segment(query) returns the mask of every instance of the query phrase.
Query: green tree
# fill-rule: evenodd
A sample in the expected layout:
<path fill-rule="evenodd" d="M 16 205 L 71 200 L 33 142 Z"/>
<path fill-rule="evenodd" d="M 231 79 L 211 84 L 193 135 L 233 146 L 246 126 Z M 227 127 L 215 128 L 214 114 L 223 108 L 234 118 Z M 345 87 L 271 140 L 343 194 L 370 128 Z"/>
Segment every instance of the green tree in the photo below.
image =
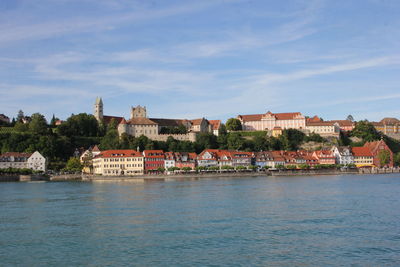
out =
<path fill-rule="evenodd" d="M 13 127 L 15 130 L 15 131 L 20 132 L 24 132 L 28 131 L 28 128 L 29 130 L 28 124 L 24 124 L 22 121 L 18 121 L 14 124 L 16 125 Z"/>
<path fill-rule="evenodd" d="M 48 125 L 47 127 L 47 122 L 44 116 L 39 113 L 36 113 L 32 114 L 30 123 L 29 124 L 29 130 L 34 133 L 37 134 L 45 134 L 47 131 Z"/>
<path fill-rule="evenodd" d="M 378 157 L 380 164 L 381 167 L 388 165 L 390 162 L 390 152 L 386 150 L 381 150 L 380 152 L 379 150 Z"/>
<path fill-rule="evenodd" d="M 238 131 L 242 130 L 242 125 L 239 119 L 233 118 L 231 118 L 227 120 L 226 125 L 226 129 L 230 131 Z"/>
<path fill-rule="evenodd" d="M 351 136 L 353 136 L 361 138 L 364 142 L 368 142 L 378 140 L 381 138 L 381 135 L 375 128 L 372 124 L 365 120 L 357 122 L 354 128 L 351 133 Z"/>
<path fill-rule="evenodd" d="M 394 165 L 396 166 L 400 166 L 400 152 L 399 152 L 395 154 L 394 157 Z"/>
<path fill-rule="evenodd" d="M 235 150 L 239 150 L 243 149 L 244 141 L 244 140 L 240 133 L 234 132 L 230 132 L 232 133 L 229 133 L 227 140 L 228 149 Z"/>
<path fill-rule="evenodd" d="M 70 116 L 67 121 L 58 126 L 58 131 L 60 135 L 70 136 L 98 136 L 99 132 L 99 126 L 96 118 L 92 115 L 84 113 L 79 114 Z M 106 127 L 109 128 L 117 128 L 115 127 Z"/>
<path fill-rule="evenodd" d="M 227 130 L 225 124 L 221 124 L 219 129 L 218 132 L 218 136 L 225 135 L 227 134 Z"/>
<path fill-rule="evenodd" d="M 68 161 L 65 168 L 67 171 L 74 172 L 80 172 L 82 170 L 82 166 L 78 158 L 72 157 L 68 160 Z"/>

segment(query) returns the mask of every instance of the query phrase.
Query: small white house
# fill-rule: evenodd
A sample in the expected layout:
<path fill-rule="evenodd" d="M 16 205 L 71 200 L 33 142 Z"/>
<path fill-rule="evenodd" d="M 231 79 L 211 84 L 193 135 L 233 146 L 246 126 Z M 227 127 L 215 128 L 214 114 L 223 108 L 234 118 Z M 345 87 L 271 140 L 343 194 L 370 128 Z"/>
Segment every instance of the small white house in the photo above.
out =
<path fill-rule="evenodd" d="M 11 152 L 7 152 L 0 155 L 0 168 L 20 168 L 18 169 L 26 168 L 39 171 L 46 171 L 46 159 L 37 151 L 33 152 L 35 153 L 27 153 Z"/>
<path fill-rule="evenodd" d="M 347 165 L 350 164 L 354 164 L 354 157 L 351 151 L 350 147 L 342 146 L 336 147 L 338 146 L 334 146 L 332 149 L 332 151 L 336 159 L 336 163 L 339 164 Z"/>

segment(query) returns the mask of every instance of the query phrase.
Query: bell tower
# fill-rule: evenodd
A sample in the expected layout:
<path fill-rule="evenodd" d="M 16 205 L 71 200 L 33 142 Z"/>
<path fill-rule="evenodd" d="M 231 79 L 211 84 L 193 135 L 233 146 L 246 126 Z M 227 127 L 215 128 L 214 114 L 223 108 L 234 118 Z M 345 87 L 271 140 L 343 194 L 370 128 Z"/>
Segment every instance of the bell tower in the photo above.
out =
<path fill-rule="evenodd" d="M 96 100 L 94 107 L 94 115 L 96 119 L 100 122 L 103 120 L 103 104 L 102 99 L 101 97 L 97 97 Z"/>

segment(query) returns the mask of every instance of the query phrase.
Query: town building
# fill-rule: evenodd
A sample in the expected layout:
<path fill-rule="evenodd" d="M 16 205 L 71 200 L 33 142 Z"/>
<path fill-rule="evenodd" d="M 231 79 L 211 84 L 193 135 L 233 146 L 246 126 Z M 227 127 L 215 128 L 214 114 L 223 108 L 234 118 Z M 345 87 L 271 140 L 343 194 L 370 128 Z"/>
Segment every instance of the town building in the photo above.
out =
<path fill-rule="evenodd" d="M 318 160 L 319 164 L 324 165 L 332 165 L 336 164 L 336 158 L 332 151 L 330 150 L 318 150 L 313 152 L 313 157 L 314 157 Z"/>
<path fill-rule="evenodd" d="M 276 167 L 275 166 L 274 158 L 272 152 L 270 151 L 259 151 L 261 152 L 256 152 L 254 153 L 255 157 L 254 164 L 255 162 L 255 165 L 261 168 L 267 167 L 272 168 Z"/>
<path fill-rule="evenodd" d="M 94 147 L 90 147 L 80 155 L 80 161 L 83 167 L 82 170 L 83 173 L 88 174 L 93 174 L 93 158 L 101 153 L 101 152 L 96 144 Z"/>
<path fill-rule="evenodd" d="M 273 128 L 271 134 L 272 136 L 276 138 L 280 136 L 281 134 L 282 136 L 283 131 L 281 127 L 279 126 L 277 126 Z"/>
<path fill-rule="evenodd" d="M 41 171 L 45 172 L 46 170 L 46 159 L 37 151 L 33 152 L 35 153 L 27 153 L 11 152 L 7 152 L 0 155 L 0 168 L 17 168 L 21 169 L 25 168 L 27 169 L 31 169 L 35 171 Z"/>
<path fill-rule="evenodd" d="M 352 151 L 350 147 L 346 146 L 334 146 L 332 149 L 333 154 L 335 157 L 336 164 L 347 165 L 354 164 L 354 158 L 351 151 Z"/>
<path fill-rule="evenodd" d="M 163 150 L 145 150 L 143 151 L 144 161 L 144 170 L 146 174 L 154 172 L 159 172 L 162 168 L 163 170 L 165 165 L 164 162 L 164 154 Z"/>
<path fill-rule="evenodd" d="M 175 152 L 175 166 L 181 169 L 187 167 L 192 168 L 190 169 L 195 169 L 197 160 L 197 155 L 196 153 L 186 152 Z"/>
<path fill-rule="evenodd" d="M 238 119 L 241 121 L 243 130 L 246 131 L 261 131 L 266 130 L 270 131 L 276 127 L 280 127 L 283 129 L 290 129 L 288 128 L 297 129 L 305 129 L 306 123 L 306 119 L 300 112 L 288 113 L 273 113 L 269 111 L 264 114 L 242 115 L 238 115 Z"/>
<path fill-rule="evenodd" d="M 105 150 L 100 153 L 93 158 L 93 166 L 94 174 L 100 175 L 115 176 L 124 175 L 128 176 L 143 175 L 144 171 L 144 159 L 143 155 L 139 152 L 134 150 Z"/>
<path fill-rule="evenodd" d="M 198 155 L 197 160 L 197 165 L 200 167 L 208 167 L 219 166 L 219 157 L 218 153 L 220 153 L 220 150 L 216 149 L 205 149 Z"/>
<path fill-rule="evenodd" d="M 376 130 L 383 133 L 387 135 L 398 134 L 400 133 L 400 120 L 399 120 L 396 118 L 385 118 L 378 122 L 372 122 L 372 123 Z"/>
<path fill-rule="evenodd" d="M 380 139 L 382 140 L 371 142 L 366 142 L 363 146 L 369 148 L 373 156 L 373 164 L 377 167 L 393 167 L 394 164 L 393 159 L 393 153 L 389 147 L 387 145 L 383 139 Z M 381 161 L 381 157 L 384 156 L 380 153 L 385 153 L 385 150 L 389 157 L 388 161 L 386 164 L 382 164 Z"/>
<path fill-rule="evenodd" d="M 306 131 L 308 134 L 313 133 L 321 135 L 319 136 L 328 137 L 339 137 L 340 132 L 340 128 L 339 123 L 338 123 L 334 121 L 321 121 L 317 122 L 311 121 L 307 121 L 306 124 Z"/>
<path fill-rule="evenodd" d="M 374 165 L 374 158 L 372 153 L 369 147 L 354 147 L 352 148 L 352 152 L 354 159 L 354 163 L 358 168 L 365 167 L 373 167 Z"/>
<path fill-rule="evenodd" d="M 210 129 L 210 133 L 211 131 L 214 135 L 218 136 L 219 135 L 219 131 L 221 127 L 221 123 L 222 124 L 220 120 L 209 120 L 208 123 L 209 121 Z"/>
<path fill-rule="evenodd" d="M 164 169 L 167 170 L 172 167 L 175 167 L 175 161 L 176 163 L 174 152 L 165 152 L 164 155 Z"/>

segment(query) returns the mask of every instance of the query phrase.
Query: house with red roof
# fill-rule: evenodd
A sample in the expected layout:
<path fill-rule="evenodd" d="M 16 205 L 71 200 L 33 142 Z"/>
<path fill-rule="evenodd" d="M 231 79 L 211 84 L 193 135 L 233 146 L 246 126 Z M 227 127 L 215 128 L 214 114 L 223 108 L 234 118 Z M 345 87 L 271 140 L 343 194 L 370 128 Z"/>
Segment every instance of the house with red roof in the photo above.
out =
<path fill-rule="evenodd" d="M 394 166 L 393 157 L 393 153 L 383 139 L 379 140 L 380 141 L 366 142 L 363 147 L 368 147 L 370 150 L 373 156 L 373 164 L 377 167 L 381 168 L 382 167 L 392 167 Z M 381 160 L 384 155 L 382 155 L 386 152 L 389 156 L 388 160 L 386 164 L 382 164 Z"/>
<path fill-rule="evenodd" d="M 144 171 L 144 159 L 143 155 L 139 152 L 135 150 L 106 150 L 101 152 L 93 158 L 93 168 L 94 174 L 100 175 L 115 176 L 123 175 L 128 176 L 143 175 Z"/>
<path fill-rule="evenodd" d="M 46 158 L 41 155 L 37 150 L 33 153 L 7 152 L 0 154 L 0 169 L 7 168 L 12 168 L 25 169 L 23 168 L 31 169 L 37 171 L 46 171 Z"/>
<path fill-rule="evenodd" d="M 143 151 L 144 163 L 144 169 L 145 173 L 151 173 L 158 172 L 160 168 L 161 169 L 164 169 L 165 166 L 164 161 L 164 154 L 163 150 L 145 150 Z"/>
<path fill-rule="evenodd" d="M 196 153 L 188 152 L 175 152 L 175 166 L 181 169 L 185 167 L 188 167 L 192 169 L 195 169 L 197 161 L 197 155 Z"/>
<path fill-rule="evenodd" d="M 372 153 L 369 147 L 352 147 L 352 152 L 354 159 L 354 163 L 358 168 L 365 167 L 373 167 L 374 165 L 374 158 Z"/>
<path fill-rule="evenodd" d="M 263 114 L 242 115 L 238 115 L 237 118 L 241 121 L 243 130 L 246 131 L 259 131 L 266 130 L 270 131 L 276 127 L 280 127 L 283 129 L 287 129 L 291 128 L 296 129 L 305 129 L 306 123 L 306 119 L 300 112 L 284 113 L 273 113 L 269 111 L 267 113 Z"/>
<path fill-rule="evenodd" d="M 214 135 L 218 136 L 219 135 L 219 131 L 222 123 L 221 124 L 221 120 L 208 120 L 210 127 L 210 133 L 211 131 Z"/>
<path fill-rule="evenodd" d="M 316 150 L 318 151 L 314 151 L 312 155 L 314 157 L 318 160 L 319 164 L 326 165 L 332 165 L 336 164 L 336 158 L 332 151 L 330 150 Z"/>

